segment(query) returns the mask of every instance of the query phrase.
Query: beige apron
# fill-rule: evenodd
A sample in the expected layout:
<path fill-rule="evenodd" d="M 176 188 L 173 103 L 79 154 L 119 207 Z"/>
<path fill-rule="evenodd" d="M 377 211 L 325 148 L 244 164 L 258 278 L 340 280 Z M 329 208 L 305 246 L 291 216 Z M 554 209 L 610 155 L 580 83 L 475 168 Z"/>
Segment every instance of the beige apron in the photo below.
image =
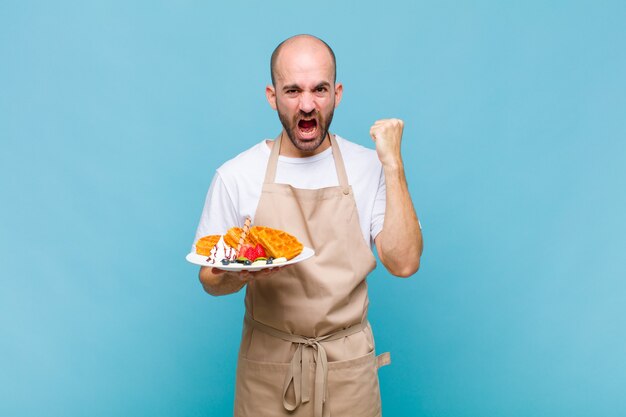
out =
<path fill-rule="evenodd" d="M 331 145 L 340 186 L 311 190 L 274 183 L 281 140 L 276 140 L 271 152 L 261 196 L 254 220 L 255 224 L 282 229 L 294 235 L 306 246 L 315 249 L 315 257 L 251 282 L 247 285 L 245 301 L 246 312 L 237 370 L 235 417 L 267 417 L 282 416 L 339 417 L 348 416 L 373 417 L 381 415 L 377 368 L 390 362 L 388 353 L 375 357 L 372 331 L 367 320 L 368 298 L 365 277 L 376 267 L 375 259 L 361 232 L 355 201 L 336 140 L 331 136 Z"/>

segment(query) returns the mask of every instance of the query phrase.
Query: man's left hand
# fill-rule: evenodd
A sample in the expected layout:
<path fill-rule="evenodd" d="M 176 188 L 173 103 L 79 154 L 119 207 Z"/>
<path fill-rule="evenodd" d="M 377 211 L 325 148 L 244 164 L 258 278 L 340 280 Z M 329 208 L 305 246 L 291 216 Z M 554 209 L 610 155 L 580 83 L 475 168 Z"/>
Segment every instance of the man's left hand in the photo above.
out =
<path fill-rule="evenodd" d="M 401 165 L 401 144 L 404 122 L 399 119 L 383 119 L 375 122 L 370 130 L 370 134 L 376 145 L 376 150 L 379 158 L 384 167 L 392 167 Z"/>

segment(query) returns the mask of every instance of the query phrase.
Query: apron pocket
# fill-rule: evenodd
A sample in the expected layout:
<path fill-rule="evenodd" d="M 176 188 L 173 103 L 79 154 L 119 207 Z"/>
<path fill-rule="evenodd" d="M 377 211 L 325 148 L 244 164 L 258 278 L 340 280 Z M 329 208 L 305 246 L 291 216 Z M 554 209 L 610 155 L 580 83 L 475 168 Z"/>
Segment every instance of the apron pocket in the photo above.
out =
<path fill-rule="evenodd" d="M 313 415 L 313 392 L 311 392 L 311 400 L 305 403 L 301 403 L 297 409 L 292 412 L 287 411 L 283 405 L 283 384 L 290 364 L 254 361 L 240 356 L 238 361 L 235 400 L 235 417 L 273 417 L 277 416 L 294 417 L 308 417 Z M 363 356 L 348 360 L 328 362 L 328 386 L 329 396 L 326 406 L 330 407 L 331 417 L 357 416 L 362 417 L 377 417 L 381 415 L 381 406 L 378 375 L 379 363 L 373 351 Z M 311 377 L 309 386 L 313 389 L 314 385 L 313 377 L 315 373 L 313 363 L 309 373 Z M 288 399 L 293 403 L 293 398 Z"/>
<path fill-rule="evenodd" d="M 328 382 L 331 417 L 355 416 L 374 417 L 381 415 L 381 405 L 378 375 L 378 364 L 374 351 L 354 359 L 329 363 Z"/>
<path fill-rule="evenodd" d="M 254 361 L 239 356 L 236 376 L 235 407 L 235 417 L 267 417 L 282 416 L 289 417 L 313 415 L 311 403 L 302 404 L 293 412 L 288 412 L 283 405 L 283 383 L 289 367 L 290 363 L 278 363 Z M 311 366 L 311 375 L 315 374 Z"/>

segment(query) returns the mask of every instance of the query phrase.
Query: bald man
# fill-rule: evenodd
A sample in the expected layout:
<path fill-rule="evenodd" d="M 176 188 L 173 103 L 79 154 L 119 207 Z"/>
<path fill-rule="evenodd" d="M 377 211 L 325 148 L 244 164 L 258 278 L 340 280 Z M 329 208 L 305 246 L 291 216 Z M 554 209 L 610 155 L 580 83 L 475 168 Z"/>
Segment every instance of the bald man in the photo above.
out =
<path fill-rule="evenodd" d="M 395 276 L 408 277 L 418 271 L 422 247 L 421 230 L 407 186 L 401 152 L 403 121 L 396 119 L 377 120 L 369 131 L 377 150 L 368 149 L 329 132 L 334 110 L 341 101 L 344 86 L 336 81 L 336 64 L 334 52 L 324 41 L 309 35 L 297 35 L 280 43 L 271 56 L 271 83 L 265 91 L 270 106 L 277 111 L 283 129 L 274 140 L 264 140 L 221 166 L 213 177 L 195 239 L 211 234 L 224 234 L 231 226 L 242 225 L 249 215 L 255 224 L 285 230 L 315 252 L 313 257 L 290 266 L 257 272 L 226 272 L 218 268 L 202 267 L 199 276 L 204 289 L 211 295 L 231 294 L 246 286 L 244 325 L 237 369 L 235 416 L 381 416 L 381 408 L 377 369 L 390 362 L 388 353 L 375 356 L 373 332 L 367 318 L 368 301 L 366 278 L 376 265 L 371 247 L 376 246 L 380 260 L 388 271 Z"/>

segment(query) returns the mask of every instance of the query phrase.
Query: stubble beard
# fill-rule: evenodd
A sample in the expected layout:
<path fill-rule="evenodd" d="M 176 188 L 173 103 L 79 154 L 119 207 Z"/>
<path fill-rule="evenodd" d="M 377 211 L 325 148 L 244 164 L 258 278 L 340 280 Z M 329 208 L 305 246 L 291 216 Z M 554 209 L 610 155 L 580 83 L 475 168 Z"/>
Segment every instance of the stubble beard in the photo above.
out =
<path fill-rule="evenodd" d="M 323 143 L 328 133 L 330 125 L 332 121 L 334 113 L 334 108 L 330 111 L 326 117 L 315 110 L 309 113 L 300 112 L 291 120 L 289 120 L 287 115 L 281 112 L 277 104 L 277 109 L 280 121 L 290 140 L 297 149 L 304 152 L 313 152 Z M 317 121 L 319 130 L 320 130 L 319 134 L 315 139 L 303 141 L 297 137 L 298 121 L 302 118 L 310 118 L 315 117 Z"/>

